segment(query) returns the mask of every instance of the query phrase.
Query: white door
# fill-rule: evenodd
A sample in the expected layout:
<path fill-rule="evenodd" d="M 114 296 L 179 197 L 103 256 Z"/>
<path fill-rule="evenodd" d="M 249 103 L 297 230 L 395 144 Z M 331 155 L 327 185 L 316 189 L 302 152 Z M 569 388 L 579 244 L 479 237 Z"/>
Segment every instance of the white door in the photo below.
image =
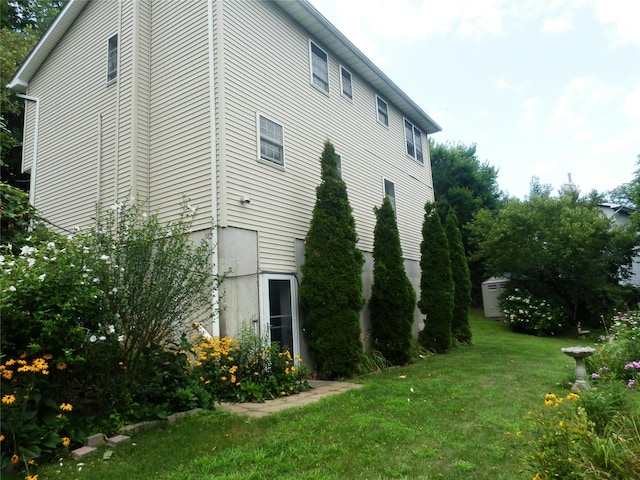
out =
<path fill-rule="evenodd" d="M 294 275 L 278 274 L 262 274 L 261 279 L 261 332 L 268 335 L 271 342 L 278 342 L 283 350 L 288 349 L 292 355 L 299 354 L 299 329 L 297 311 L 297 284 Z"/>

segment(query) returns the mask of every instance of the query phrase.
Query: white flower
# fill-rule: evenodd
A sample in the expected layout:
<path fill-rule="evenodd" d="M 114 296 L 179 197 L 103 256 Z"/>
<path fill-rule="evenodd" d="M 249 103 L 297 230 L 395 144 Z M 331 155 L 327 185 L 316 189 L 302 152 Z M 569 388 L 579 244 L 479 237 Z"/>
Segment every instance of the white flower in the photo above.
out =
<path fill-rule="evenodd" d="M 108 330 L 109 333 L 111 334 L 115 333 L 115 329 L 114 325 L 109 325 Z"/>
<path fill-rule="evenodd" d="M 43 274 L 38 277 L 41 282 L 44 281 L 44 280 L 46 276 L 46 274 Z"/>
<path fill-rule="evenodd" d="M 9 288 L 10 291 L 14 292 L 16 291 L 16 287 L 12 285 Z"/>
<path fill-rule="evenodd" d="M 118 290 L 115 286 L 111 291 L 111 293 L 115 294 L 119 291 Z"/>
<path fill-rule="evenodd" d="M 1 255 L 0 256 L 0 266 L 3 266 L 5 263 L 5 256 Z"/>
<path fill-rule="evenodd" d="M 104 341 L 106 340 L 106 336 L 100 336 L 99 339 L 100 341 Z"/>
<path fill-rule="evenodd" d="M 123 342 L 124 340 L 124 335 L 119 335 L 118 338 L 118 342 Z"/>
<path fill-rule="evenodd" d="M 96 342 L 97 338 L 95 335 L 92 335 L 89 337 L 89 341 L 93 343 Z"/>
<path fill-rule="evenodd" d="M 32 258 L 28 258 L 27 260 L 29 268 L 30 267 L 32 267 L 36 262 L 36 260 Z"/>
<path fill-rule="evenodd" d="M 412 393 L 414 393 L 414 389 L 412 386 L 410 389 L 411 394 Z"/>
<path fill-rule="evenodd" d="M 13 246 L 10 242 L 7 246 L 8 250 L 11 251 L 12 251 L 13 247 Z"/>
<path fill-rule="evenodd" d="M 55 248 L 55 243 L 53 242 L 49 242 L 46 244 L 47 248 L 51 249 Z"/>
<path fill-rule="evenodd" d="M 34 247 L 28 246 L 24 246 L 21 248 L 20 255 L 23 256 L 27 256 L 37 252 L 37 249 Z"/>
<path fill-rule="evenodd" d="M 100 260 L 107 261 L 105 260 L 109 260 L 109 256 L 103 254 L 102 256 L 101 254 Z"/>

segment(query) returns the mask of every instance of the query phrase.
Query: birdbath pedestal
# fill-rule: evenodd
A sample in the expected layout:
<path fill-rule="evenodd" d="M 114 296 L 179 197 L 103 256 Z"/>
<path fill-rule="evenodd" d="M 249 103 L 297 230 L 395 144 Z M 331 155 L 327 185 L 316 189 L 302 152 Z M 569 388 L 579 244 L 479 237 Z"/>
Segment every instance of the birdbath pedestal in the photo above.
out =
<path fill-rule="evenodd" d="M 584 364 L 583 359 L 594 354 L 596 350 L 591 347 L 568 347 L 560 349 L 563 353 L 575 359 L 576 364 L 575 369 L 575 374 L 576 380 L 571 390 L 574 392 L 581 390 L 589 389 L 589 386 L 584 379 L 586 375 L 586 370 Z"/>

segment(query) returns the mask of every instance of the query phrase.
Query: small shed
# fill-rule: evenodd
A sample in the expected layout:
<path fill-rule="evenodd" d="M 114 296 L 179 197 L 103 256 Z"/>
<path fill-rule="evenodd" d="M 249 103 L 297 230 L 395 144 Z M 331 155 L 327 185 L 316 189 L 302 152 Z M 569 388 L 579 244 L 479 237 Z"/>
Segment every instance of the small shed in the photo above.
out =
<path fill-rule="evenodd" d="M 488 318 L 495 318 L 502 317 L 503 315 L 498 302 L 498 298 L 504 289 L 506 285 L 510 280 L 508 278 L 500 277 L 491 277 L 482 283 L 482 295 L 484 311 L 484 316 Z"/>

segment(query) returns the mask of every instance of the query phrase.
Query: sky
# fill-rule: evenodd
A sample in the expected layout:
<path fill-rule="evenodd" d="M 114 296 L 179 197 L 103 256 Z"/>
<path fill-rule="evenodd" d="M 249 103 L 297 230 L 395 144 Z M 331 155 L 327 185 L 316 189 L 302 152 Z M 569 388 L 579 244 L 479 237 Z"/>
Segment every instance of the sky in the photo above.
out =
<path fill-rule="evenodd" d="M 634 179 L 640 152 L 640 0 L 309 0 L 315 7 L 427 113 L 443 130 L 431 137 L 436 143 L 477 144 L 477 159 L 498 169 L 498 187 L 510 196 L 523 199 L 528 195 L 532 178 L 537 177 L 542 184 L 551 184 L 555 193 L 570 178 L 583 195 L 595 189 L 602 194 Z"/>

